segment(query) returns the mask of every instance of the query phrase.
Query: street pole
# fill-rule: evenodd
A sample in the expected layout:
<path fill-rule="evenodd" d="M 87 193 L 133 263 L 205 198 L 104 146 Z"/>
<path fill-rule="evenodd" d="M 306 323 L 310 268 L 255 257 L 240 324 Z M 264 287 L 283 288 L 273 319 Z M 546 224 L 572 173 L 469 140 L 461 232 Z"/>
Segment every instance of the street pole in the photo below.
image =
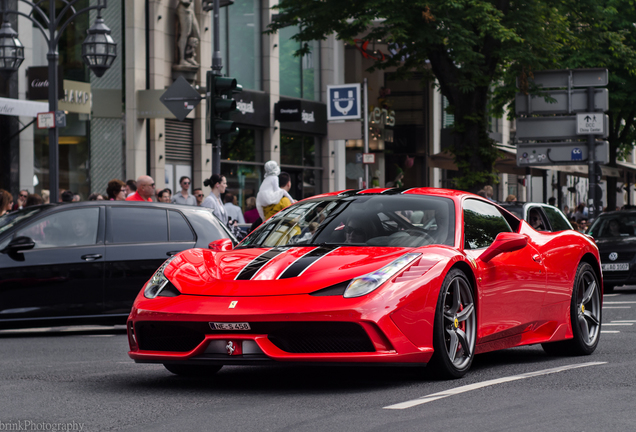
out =
<path fill-rule="evenodd" d="M 220 49 L 220 24 L 219 20 L 220 0 L 214 0 L 213 7 L 213 30 L 214 28 L 213 42 L 212 71 L 214 75 L 220 76 L 223 67 Z M 221 175 L 221 151 L 222 141 L 220 135 L 213 137 L 212 160 L 212 174 L 216 174 Z M 210 103 L 214 103 L 214 95 L 211 95 L 210 99 Z"/>
<path fill-rule="evenodd" d="M 595 219 L 598 212 L 599 202 L 600 197 L 597 197 L 597 176 L 595 158 L 595 137 L 592 133 L 587 135 L 588 155 L 588 177 L 589 181 L 588 202 L 588 221 Z M 588 87 L 588 112 L 592 113 L 595 112 L 595 91 L 594 87 Z"/>
<path fill-rule="evenodd" d="M 364 153 L 369 153 L 369 131 L 368 118 L 369 114 L 368 95 L 368 82 L 367 78 L 364 78 L 364 111 L 363 115 L 364 121 Z M 364 164 L 365 185 L 364 186 L 365 188 L 369 188 L 369 164 Z"/>
<path fill-rule="evenodd" d="M 55 34 L 55 28 L 50 28 L 56 24 L 55 17 L 55 7 L 49 7 L 49 31 L 52 36 L 49 42 L 47 57 L 48 63 L 48 78 L 49 82 L 48 89 L 49 111 L 57 113 L 59 95 L 58 92 L 58 63 L 59 55 L 56 49 L 54 34 Z M 49 195 L 51 204 L 59 201 L 59 130 L 56 124 L 55 126 L 49 129 Z M 55 118 L 58 115 L 54 114 Z"/>

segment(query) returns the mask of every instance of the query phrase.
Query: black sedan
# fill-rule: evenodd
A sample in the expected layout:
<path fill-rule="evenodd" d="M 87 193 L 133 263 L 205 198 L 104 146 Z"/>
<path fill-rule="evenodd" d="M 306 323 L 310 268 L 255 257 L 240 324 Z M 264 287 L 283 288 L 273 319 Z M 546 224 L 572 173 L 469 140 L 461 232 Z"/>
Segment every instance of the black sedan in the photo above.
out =
<path fill-rule="evenodd" d="M 628 284 L 636 284 L 636 211 L 630 210 L 602 213 L 590 227 L 587 234 L 593 237 L 599 249 L 604 282 L 604 292 L 610 292 L 617 286 Z"/>
<path fill-rule="evenodd" d="M 83 203 L 55 204 L 31 207 L 0 217 L 0 328 L 11 328 L 92 323 L 104 324 L 125 323 L 134 299 L 143 285 L 167 258 L 185 249 L 207 247 L 216 240 L 227 239 L 236 244 L 235 239 L 208 208 L 155 203 L 140 203 L 109 201 L 91 201 Z"/>

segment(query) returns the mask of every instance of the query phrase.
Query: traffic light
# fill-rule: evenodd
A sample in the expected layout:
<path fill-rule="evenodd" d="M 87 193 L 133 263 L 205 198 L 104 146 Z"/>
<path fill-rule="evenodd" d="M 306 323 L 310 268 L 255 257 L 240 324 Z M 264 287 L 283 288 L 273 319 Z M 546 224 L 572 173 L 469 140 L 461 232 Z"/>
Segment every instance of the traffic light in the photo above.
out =
<path fill-rule="evenodd" d="M 233 93 L 241 91 L 241 87 L 237 83 L 236 79 L 229 77 L 225 77 L 213 74 L 212 71 L 208 71 L 206 76 L 207 80 L 207 110 L 206 115 L 207 119 L 206 132 L 206 141 L 211 143 L 219 136 L 222 138 L 227 135 L 236 132 L 235 122 L 229 119 L 229 115 L 236 110 L 236 102 L 232 97 Z"/>

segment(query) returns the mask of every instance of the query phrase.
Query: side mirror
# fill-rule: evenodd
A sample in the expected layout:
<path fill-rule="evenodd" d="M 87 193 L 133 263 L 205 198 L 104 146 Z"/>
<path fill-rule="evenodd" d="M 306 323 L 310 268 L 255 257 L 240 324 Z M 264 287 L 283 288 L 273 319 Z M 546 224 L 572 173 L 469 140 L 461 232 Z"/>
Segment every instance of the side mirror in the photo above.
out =
<path fill-rule="evenodd" d="M 233 244 L 231 239 L 227 238 L 222 238 L 224 239 L 219 239 L 211 242 L 209 243 L 208 248 L 214 251 L 220 252 L 223 251 L 229 251 L 233 249 Z"/>
<path fill-rule="evenodd" d="M 481 255 L 479 259 L 484 262 L 488 262 L 493 258 L 503 253 L 516 251 L 525 247 L 528 241 L 528 237 L 522 234 L 505 232 L 498 234 L 495 240 Z"/>
<path fill-rule="evenodd" d="M 27 250 L 33 249 L 35 246 L 35 242 L 30 238 L 25 236 L 21 236 L 13 239 L 6 247 L 2 252 L 5 253 L 18 253 Z"/>

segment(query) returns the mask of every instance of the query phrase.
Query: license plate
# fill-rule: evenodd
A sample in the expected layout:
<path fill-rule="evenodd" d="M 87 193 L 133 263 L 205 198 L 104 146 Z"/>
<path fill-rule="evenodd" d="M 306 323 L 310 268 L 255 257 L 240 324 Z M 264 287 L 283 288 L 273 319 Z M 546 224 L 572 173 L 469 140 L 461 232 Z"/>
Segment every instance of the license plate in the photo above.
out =
<path fill-rule="evenodd" d="M 210 326 L 213 330 L 251 330 L 249 323 L 245 322 L 239 323 L 220 323 L 212 322 L 211 321 Z"/>
<path fill-rule="evenodd" d="M 609 264 L 602 264 L 602 271 L 628 271 L 629 269 L 629 263 L 613 263 Z"/>

